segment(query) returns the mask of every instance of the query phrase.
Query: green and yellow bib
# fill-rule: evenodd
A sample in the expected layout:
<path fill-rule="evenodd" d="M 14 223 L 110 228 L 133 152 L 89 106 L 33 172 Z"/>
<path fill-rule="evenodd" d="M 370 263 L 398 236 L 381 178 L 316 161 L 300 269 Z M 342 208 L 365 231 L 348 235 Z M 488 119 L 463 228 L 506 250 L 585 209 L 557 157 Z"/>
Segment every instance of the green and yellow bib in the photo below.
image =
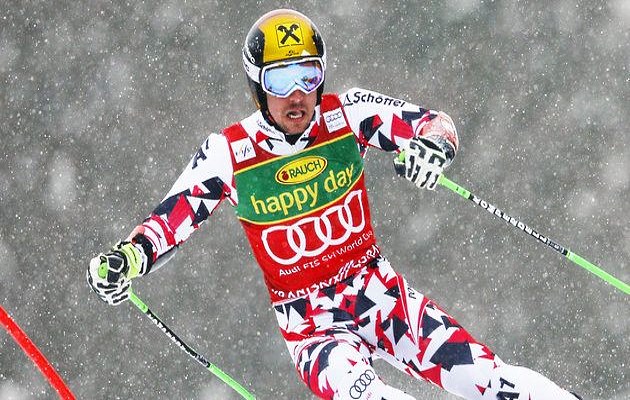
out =
<path fill-rule="evenodd" d="M 312 128 L 315 139 L 312 144 L 296 154 L 280 156 L 269 153 L 253 140 L 257 132 L 247 132 L 241 124 L 232 125 L 223 132 L 231 146 L 235 185 L 238 197 L 236 212 L 263 273 L 273 301 L 297 297 L 338 282 L 377 255 L 364 179 L 363 162 L 356 139 L 347 122 L 341 103 L 336 95 L 323 95 L 320 107 L 320 121 Z"/>

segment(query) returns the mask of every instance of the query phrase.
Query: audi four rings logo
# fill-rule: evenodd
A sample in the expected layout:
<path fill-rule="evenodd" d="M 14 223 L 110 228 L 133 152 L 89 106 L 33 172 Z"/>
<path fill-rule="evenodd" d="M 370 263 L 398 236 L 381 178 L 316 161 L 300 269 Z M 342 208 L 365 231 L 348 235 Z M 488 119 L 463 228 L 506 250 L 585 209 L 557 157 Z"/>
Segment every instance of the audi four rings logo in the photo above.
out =
<path fill-rule="evenodd" d="M 318 256 L 331 246 L 339 245 L 347 241 L 351 234 L 361 232 L 365 226 L 364 208 L 361 195 L 363 190 L 357 190 L 349 193 L 346 197 L 343 204 L 329 208 L 320 216 L 309 217 L 303 218 L 291 225 L 278 225 L 265 229 L 262 233 L 262 241 L 267 254 L 276 262 L 283 265 L 292 265 L 303 257 L 313 257 Z M 284 247 L 283 254 L 278 254 L 272 249 L 270 242 Z M 354 201 L 354 207 L 360 207 L 360 216 L 355 220 L 352 211 Z M 318 240 L 308 239 L 314 235 Z M 340 224 L 342 229 L 333 229 Z M 313 242 L 322 244 L 313 246 Z M 330 220 L 336 216 L 336 221 Z M 287 250 L 284 245 L 289 245 Z M 273 233 L 273 239 L 269 238 Z"/>
<path fill-rule="evenodd" d="M 349 388 L 349 394 L 352 399 L 360 399 L 362 395 L 367 389 L 368 386 L 374 381 L 376 377 L 374 372 L 370 370 L 367 370 L 361 374 L 355 381 L 353 385 Z"/>

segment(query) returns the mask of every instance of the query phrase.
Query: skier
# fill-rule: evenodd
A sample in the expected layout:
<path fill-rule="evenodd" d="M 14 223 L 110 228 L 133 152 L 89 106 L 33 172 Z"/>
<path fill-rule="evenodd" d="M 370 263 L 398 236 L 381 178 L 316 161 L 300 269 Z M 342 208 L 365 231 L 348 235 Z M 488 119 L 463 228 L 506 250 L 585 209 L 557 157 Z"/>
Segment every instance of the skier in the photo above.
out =
<path fill-rule="evenodd" d="M 108 304 L 116 305 L 127 299 L 132 279 L 150 273 L 158 260 L 189 237 L 224 199 L 233 205 L 264 277 L 280 329 L 300 378 L 317 397 L 325 399 L 413 399 L 409 395 L 383 382 L 371 365 L 375 355 L 415 378 L 421 378 L 465 399 L 572 400 L 578 398 L 534 371 L 508 364 L 479 342 L 433 301 L 411 287 L 380 253 L 372 227 L 362 160 L 369 146 L 405 156 L 395 158 L 395 168 L 419 188 L 434 189 L 439 175 L 452 161 L 459 147 L 457 132 L 449 115 L 366 89 L 354 88 L 340 95 L 323 93 L 326 70 L 326 48 L 318 29 L 305 15 L 292 10 L 281 9 L 264 14 L 250 29 L 243 48 L 243 66 L 258 111 L 206 139 L 162 202 L 125 240 L 91 260 L 86 276 L 93 290 Z"/>

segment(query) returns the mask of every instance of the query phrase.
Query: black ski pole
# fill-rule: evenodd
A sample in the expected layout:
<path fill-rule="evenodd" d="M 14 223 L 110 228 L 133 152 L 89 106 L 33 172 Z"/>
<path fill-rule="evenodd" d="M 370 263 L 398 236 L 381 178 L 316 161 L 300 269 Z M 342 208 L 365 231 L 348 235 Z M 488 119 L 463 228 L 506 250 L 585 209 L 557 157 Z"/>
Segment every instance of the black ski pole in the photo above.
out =
<path fill-rule="evenodd" d="M 486 201 L 478 197 L 472 193 L 443 175 L 440 175 L 437 183 L 451 190 L 466 199 L 471 201 L 482 208 L 516 228 L 524 232 L 561 254 L 574 263 L 589 271 L 626 294 L 630 294 L 630 285 L 613 276 L 594 264 L 533 229 L 524 223 L 512 217 Z"/>
<path fill-rule="evenodd" d="M 185 352 L 192 358 L 211 372 L 238 393 L 245 399 L 250 400 L 255 400 L 255 397 L 250 393 L 241 385 L 226 373 L 210 362 L 202 355 L 198 353 L 177 336 L 161 319 L 150 310 L 148 306 L 129 289 L 129 300 L 141 311 L 163 332 L 181 349 Z"/>

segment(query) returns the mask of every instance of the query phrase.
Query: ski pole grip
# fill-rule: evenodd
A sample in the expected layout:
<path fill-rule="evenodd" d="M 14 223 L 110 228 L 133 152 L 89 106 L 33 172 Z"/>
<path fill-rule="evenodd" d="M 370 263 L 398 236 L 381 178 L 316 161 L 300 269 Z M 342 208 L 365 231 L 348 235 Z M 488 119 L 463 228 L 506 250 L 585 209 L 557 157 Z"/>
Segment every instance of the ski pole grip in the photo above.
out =
<path fill-rule="evenodd" d="M 406 172 L 405 159 L 405 152 L 403 149 L 394 159 L 393 163 L 395 171 L 398 176 L 405 177 Z"/>
<path fill-rule="evenodd" d="M 108 267 L 106 262 L 107 261 L 103 259 L 103 256 L 98 256 L 98 260 L 100 264 L 98 270 L 98 276 L 103 279 L 106 279 L 108 274 Z"/>

